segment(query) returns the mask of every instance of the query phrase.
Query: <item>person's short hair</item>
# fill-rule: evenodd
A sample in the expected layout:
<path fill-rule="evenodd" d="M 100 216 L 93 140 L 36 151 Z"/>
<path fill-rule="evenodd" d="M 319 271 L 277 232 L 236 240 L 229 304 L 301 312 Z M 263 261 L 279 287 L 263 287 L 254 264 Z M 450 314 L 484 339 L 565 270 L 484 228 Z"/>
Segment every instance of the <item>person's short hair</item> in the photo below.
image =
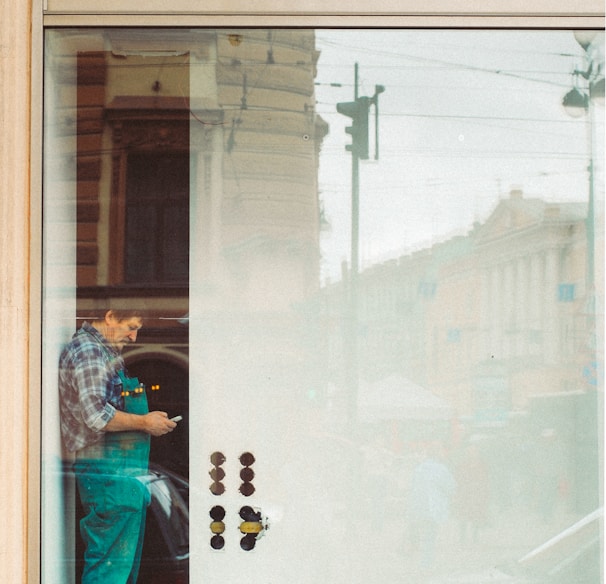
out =
<path fill-rule="evenodd" d="M 143 318 L 143 313 L 141 310 L 128 308 L 124 309 L 106 308 L 102 309 L 92 309 L 86 311 L 85 319 L 92 321 L 102 321 L 110 310 L 119 321 L 126 320 L 137 317 L 139 318 Z"/>

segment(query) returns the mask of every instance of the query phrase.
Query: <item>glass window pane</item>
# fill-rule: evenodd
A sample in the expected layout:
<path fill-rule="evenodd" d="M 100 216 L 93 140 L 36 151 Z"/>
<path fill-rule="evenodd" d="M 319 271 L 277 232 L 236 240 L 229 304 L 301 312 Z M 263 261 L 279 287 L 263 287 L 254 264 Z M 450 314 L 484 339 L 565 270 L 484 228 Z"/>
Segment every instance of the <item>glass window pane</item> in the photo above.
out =
<path fill-rule="evenodd" d="M 120 569 L 140 568 L 139 582 L 333 582 L 354 583 L 483 581 L 490 577 L 595 583 L 600 566 L 603 373 L 604 185 L 604 33 L 582 36 L 569 30 L 423 30 L 48 28 L 45 39 L 44 311 L 43 581 L 68 583 L 100 568 L 84 550 L 97 535 L 91 508 L 112 498 L 111 484 L 142 499 L 129 504 L 139 521 L 129 542 L 142 535 L 142 558 L 119 558 L 92 550 Z M 121 501 L 100 542 L 127 517 Z M 68 343 L 77 330 L 86 343 L 86 351 Z M 108 572 L 103 581 L 122 581 Z"/>

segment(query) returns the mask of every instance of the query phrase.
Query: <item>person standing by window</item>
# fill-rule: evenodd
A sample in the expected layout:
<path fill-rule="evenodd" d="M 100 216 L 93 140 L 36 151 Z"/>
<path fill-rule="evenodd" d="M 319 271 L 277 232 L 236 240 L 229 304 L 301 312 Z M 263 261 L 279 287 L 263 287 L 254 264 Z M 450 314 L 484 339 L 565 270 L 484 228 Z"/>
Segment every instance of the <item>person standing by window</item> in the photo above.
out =
<path fill-rule="evenodd" d="M 61 353 L 59 365 L 59 389 L 62 439 L 64 448 L 74 456 L 73 466 L 84 515 L 80 523 L 80 529 L 85 545 L 82 584 L 134 584 L 137 580 L 145 526 L 146 508 L 150 500 L 147 488 L 138 478 L 147 473 L 150 436 L 161 436 L 172 431 L 177 426 L 165 412 L 148 410 L 144 386 L 137 379 L 128 377 L 121 352 L 126 344 L 135 342 L 143 321 L 138 311 L 107 310 L 96 315 L 91 323 L 84 322 Z"/>

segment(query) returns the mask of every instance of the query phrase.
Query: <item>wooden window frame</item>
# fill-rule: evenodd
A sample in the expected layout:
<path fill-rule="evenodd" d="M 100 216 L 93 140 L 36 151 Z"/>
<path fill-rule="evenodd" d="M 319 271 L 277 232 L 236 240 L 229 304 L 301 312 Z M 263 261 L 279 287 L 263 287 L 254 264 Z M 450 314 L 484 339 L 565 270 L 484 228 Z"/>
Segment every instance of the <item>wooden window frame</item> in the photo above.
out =
<path fill-rule="evenodd" d="M 152 108 L 137 98 L 125 98 L 119 108 L 109 107 L 107 118 L 112 130 L 112 171 L 111 186 L 110 223 L 115 229 L 115 237 L 111 240 L 110 252 L 112 260 L 109 265 L 109 285 L 122 285 L 126 283 L 125 264 L 126 195 L 128 156 L 134 152 L 165 152 L 189 151 L 189 110 L 186 105 L 176 108 L 167 103 L 160 107 Z"/>

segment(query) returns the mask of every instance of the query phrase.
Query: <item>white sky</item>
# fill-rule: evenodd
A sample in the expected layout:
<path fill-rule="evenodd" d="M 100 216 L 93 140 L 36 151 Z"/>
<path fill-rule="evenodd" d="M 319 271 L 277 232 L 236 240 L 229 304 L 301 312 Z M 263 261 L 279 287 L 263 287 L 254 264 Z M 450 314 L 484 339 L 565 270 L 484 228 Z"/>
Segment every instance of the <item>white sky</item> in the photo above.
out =
<path fill-rule="evenodd" d="M 586 68 L 583 51 L 570 31 L 418 31 L 318 30 L 316 43 L 321 52 L 316 82 L 317 110 L 331 126 L 321 151 L 320 194 L 331 230 L 323 235 L 323 277 L 339 278 L 341 261 L 350 258 L 351 156 L 344 148 L 352 139 L 343 131 L 351 119 L 336 113 L 336 102 L 354 100 L 354 63 L 359 65 L 359 95 L 373 96 L 376 83 L 387 88 L 380 98 L 380 159 L 360 162 L 360 257 L 362 266 L 405 253 L 406 249 L 423 247 L 454 232 L 466 232 L 475 221 L 485 221 L 500 197 L 507 196 L 511 188 L 521 187 L 526 195 L 553 201 L 587 200 L 589 144 L 586 121 L 569 117 L 560 103 L 573 84 L 573 70 Z M 604 108 L 595 107 L 596 158 L 603 160 Z M 603 164 L 599 165 L 598 189 L 603 190 Z M 374 111 L 371 107 L 371 135 L 374 135 Z"/>

